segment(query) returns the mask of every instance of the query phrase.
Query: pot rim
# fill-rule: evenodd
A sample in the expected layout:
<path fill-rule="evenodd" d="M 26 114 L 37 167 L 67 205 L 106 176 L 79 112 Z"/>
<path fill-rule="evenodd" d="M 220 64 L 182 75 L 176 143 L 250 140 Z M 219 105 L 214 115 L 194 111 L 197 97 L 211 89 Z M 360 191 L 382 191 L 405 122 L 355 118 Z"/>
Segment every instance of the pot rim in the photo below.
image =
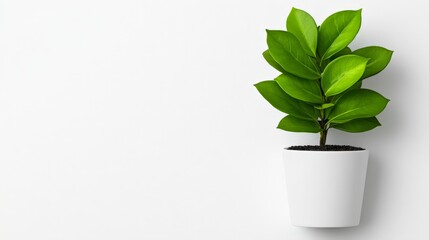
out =
<path fill-rule="evenodd" d="M 365 152 L 369 152 L 369 150 L 368 149 L 356 150 L 337 151 L 329 151 L 311 150 L 300 150 L 288 149 L 288 147 L 283 148 L 284 151 L 296 152 L 309 153 L 320 153 L 324 154 L 333 153 L 335 154 L 340 153 L 350 153 L 357 152 L 355 153 Z"/>

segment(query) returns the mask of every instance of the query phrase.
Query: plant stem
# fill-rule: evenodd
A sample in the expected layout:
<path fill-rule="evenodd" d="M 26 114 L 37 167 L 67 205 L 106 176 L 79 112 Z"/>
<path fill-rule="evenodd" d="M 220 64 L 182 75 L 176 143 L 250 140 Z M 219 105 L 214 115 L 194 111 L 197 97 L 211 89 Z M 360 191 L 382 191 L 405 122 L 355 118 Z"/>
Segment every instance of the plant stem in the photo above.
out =
<path fill-rule="evenodd" d="M 321 147 L 325 147 L 326 145 L 327 135 L 328 131 L 329 130 L 325 129 L 321 131 L 320 134 L 320 145 Z"/>
<path fill-rule="evenodd" d="M 325 117 L 325 111 L 323 108 L 321 111 L 321 118 L 320 125 L 323 130 L 320 133 L 320 141 L 319 143 L 320 147 L 324 148 L 326 146 L 326 142 L 327 138 L 328 130 Z"/>
<path fill-rule="evenodd" d="M 325 122 L 329 119 L 326 119 L 325 110 L 326 109 L 321 109 L 320 112 L 320 119 L 319 123 L 322 130 L 320 133 L 320 140 L 319 144 L 321 148 L 325 148 L 326 144 L 327 136 L 329 127 L 328 129 L 327 125 L 329 125 Z M 328 103 L 329 102 L 327 98 L 324 93 L 324 91 L 321 84 L 321 78 L 317 80 L 321 91 L 323 93 L 323 97 L 324 103 Z M 318 62 L 322 72 L 324 70 L 322 66 L 323 64 L 323 62 L 319 56 L 317 56 L 317 62 Z"/>

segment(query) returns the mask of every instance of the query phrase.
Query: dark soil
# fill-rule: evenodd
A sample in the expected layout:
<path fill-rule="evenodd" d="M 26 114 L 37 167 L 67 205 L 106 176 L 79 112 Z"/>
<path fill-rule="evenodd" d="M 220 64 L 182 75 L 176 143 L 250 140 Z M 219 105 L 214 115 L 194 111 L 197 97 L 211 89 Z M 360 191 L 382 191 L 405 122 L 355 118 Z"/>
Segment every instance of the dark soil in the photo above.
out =
<path fill-rule="evenodd" d="M 300 146 L 292 146 L 287 148 L 288 150 L 292 150 L 311 151 L 354 151 L 365 150 L 365 149 L 358 147 L 351 146 L 347 145 L 327 145 L 323 147 L 322 147 L 318 145 L 304 145 Z"/>

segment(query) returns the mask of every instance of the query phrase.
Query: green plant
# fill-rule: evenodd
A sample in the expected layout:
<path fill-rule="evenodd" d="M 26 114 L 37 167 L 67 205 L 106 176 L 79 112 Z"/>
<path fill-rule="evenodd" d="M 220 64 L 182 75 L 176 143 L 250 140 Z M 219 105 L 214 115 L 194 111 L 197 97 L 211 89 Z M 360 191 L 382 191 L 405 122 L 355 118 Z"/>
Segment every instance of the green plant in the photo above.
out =
<path fill-rule="evenodd" d="M 256 88 L 265 99 L 274 107 L 288 115 L 282 119 L 278 125 L 280 129 L 293 132 L 303 132 L 320 133 L 320 146 L 325 147 L 328 130 L 332 128 L 354 133 L 367 131 L 381 125 L 375 116 L 383 111 L 389 100 L 373 90 L 361 88 L 363 80 L 382 71 L 389 64 L 393 51 L 377 46 L 371 46 L 352 51 L 348 46 L 356 36 L 361 26 L 361 10 L 349 10 L 337 12 L 330 16 L 318 27 L 311 15 L 300 9 L 292 8 L 286 22 L 287 31 L 279 30 L 267 30 L 267 41 L 268 49 L 262 55 L 270 65 L 282 73 L 273 80 L 265 81 L 255 84 Z"/>

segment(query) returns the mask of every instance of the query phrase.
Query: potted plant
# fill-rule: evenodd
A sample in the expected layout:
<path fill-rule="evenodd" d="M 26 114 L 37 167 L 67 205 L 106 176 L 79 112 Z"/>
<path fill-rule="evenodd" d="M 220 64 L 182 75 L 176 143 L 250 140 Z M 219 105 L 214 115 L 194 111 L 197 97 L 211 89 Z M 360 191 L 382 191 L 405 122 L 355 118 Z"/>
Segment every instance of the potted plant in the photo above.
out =
<path fill-rule="evenodd" d="M 273 107 L 287 114 L 278 124 L 278 128 L 286 131 L 320 133 L 320 144 L 315 146 L 294 146 L 284 149 L 284 159 L 291 221 L 295 226 L 316 227 L 346 227 L 359 225 L 368 158 L 368 150 L 357 147 L 341 145 L 326 145 L 328 131 L 332 128 L 352 133 L 366 132 L 381 125 L 376 116 L 384 110 L 389 100 L 375 91 L 362 88 L 362 81 L 382 71 L 389 63 L 393 52 L 385 48 L 377 46 L 364 47 L 353 51 L 348 46 L 356 36 L 361 26 L 361 10 L 349 10 L 333 13 L 318 27 L 312 16 L 300 9 L 292 8 L 286 22 L 287 30 L 267 30 L 267 40 L 268 50 L 262 53 L 266 61 L 281 73 L 273 80 L 265 81 L 255 84 L 258 91 Z"/>

